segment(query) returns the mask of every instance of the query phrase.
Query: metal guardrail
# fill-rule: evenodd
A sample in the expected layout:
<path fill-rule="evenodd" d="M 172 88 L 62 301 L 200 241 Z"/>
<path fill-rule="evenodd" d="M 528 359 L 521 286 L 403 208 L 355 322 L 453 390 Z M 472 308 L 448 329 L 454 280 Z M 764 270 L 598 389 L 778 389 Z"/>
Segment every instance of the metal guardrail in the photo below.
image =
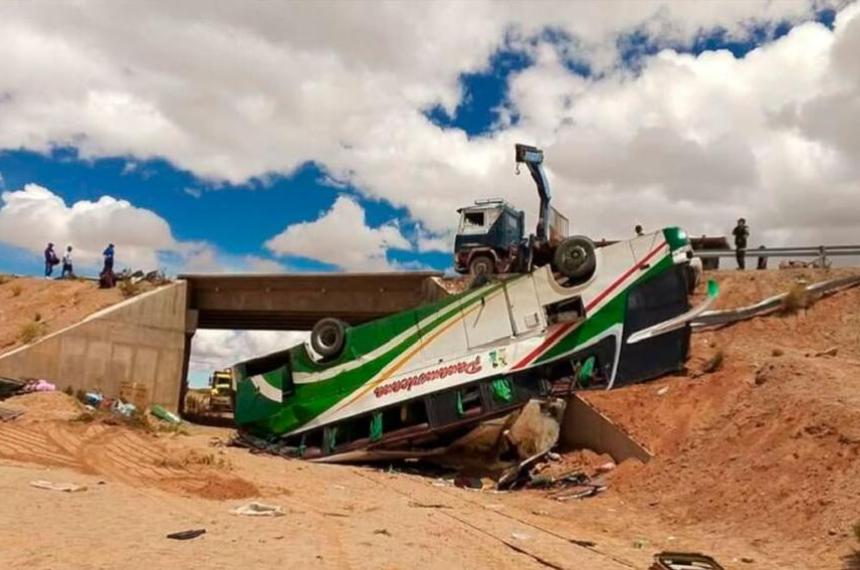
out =
<path fill-rule="evenodd" d="M 849 255 L 860 255 L 860 245 L 839 245 L 835 246 L 809 246 L 760 248 L 748 248 L 745 251 L 748 258 L 762 257 L 823 257 Z M 694 250 L 694 255 L 701 258 L 735 257 L 736 250 L 729 249 L 725 250 Z"/>
<path fill-rule="evenodd" d="M 716 326 L 724 326 L 735 322 L 769 314 L 779 309 L 789 293 L 784 293 L 767 298 L 755 304 L 734 309 L 714 310 L 703 313 L 691 322 L 691 326 L 696 330 Z M 817 299 L 837 292 L 847 288 L 860 286 L 860 276 L 854 275 L 815 283 L 807 286 L 806 291 L 812 299 Z"/>
<path fill-rule="evenodd" d="M 836 245 L 834 246 L 801 246 L 764 248 L 766 247 L 750 248 L 745 249 L 745 258 L 753 260 L 758 259 L 758 268 L 762 269 L 766 267 L 766 259 L 771 257 L 800 258 L 814 258 L 813 265 L 820 267 L 830 267 L 829 257 L 836 256 L 860 256 L 860 245 Z M 732 249 L 723 249 L 719 250 L 694 250 L 694 255 L 702 259 L 718 259 L 722 257 L 731 258 L 737 256 L 737 251 Z"/>

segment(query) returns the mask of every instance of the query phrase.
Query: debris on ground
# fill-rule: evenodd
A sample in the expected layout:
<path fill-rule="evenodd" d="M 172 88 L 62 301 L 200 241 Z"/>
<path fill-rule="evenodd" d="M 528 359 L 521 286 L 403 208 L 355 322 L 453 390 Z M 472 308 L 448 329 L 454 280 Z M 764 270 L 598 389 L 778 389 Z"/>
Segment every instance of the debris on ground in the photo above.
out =
<path fill-rule="evenodd" d="M 30 481 L 31 486 L 42 489 L 63 492 L 80 492 L 88 490 L 86 486 L 72 483 L 55 483 L 43 480 Z"/>
<path fill-rule="evenodd" d="M 26 381 L 19 379 L 0 376 L 0 399 L 2 399 L 13 396 L 21 392 L 26 384 Z"/>
<path fill-rule="evenodd" d="M 160 405 L 156 404 L 150 407 L 150 413 L 157 418 L 172 424 L 177 424 L 181 423 L 181 419 L 175 414 L 167 410 Z"/>
<path fill-rule="evenodd" d="M 202 535 L 206 533 L 206 529 L 195 529 L 173 533 L 166 535 L 166 538 L 178 540 L 188 540 L 193 539 Z"/>
<path fill-rule="evenodd" d="M 50 392 L 56 390 L 56 386 L 52 383 L 42 379 L 35 379 L 27 383 L 22 389 L 20 393 L 43 392 Z"/>
<path fill-rule="evenodd" d="M 0 421 L 10 421 L 25 413 L 25 410 L 7 408 L 0 406 Z"/>
<path fill-rule="evenodd" d="M 723 566 L 711 557 L 698 553 L 670 552 L 662 552 L 654 555 L 654 562 L 649 570 L 724 570 Z"/>
<path fill-rule="evenodd" d="M 837 356 L 838 352 L 838 347 L 834 346 L 825 350 L 817 352 L 813 355 L 816 357 L 823 357 L 825 356 L 829 357 L 833 357 Z"/>
<path fill-rule="evenodd" d="M 454 480 L 454 485 L 459 488 L 476 489 L 483 489 L 483 483 L 481 478 L 477 477 L 456 477 Z"/>
<path fill-rule="evenodd" d="M 257 502 L 251 502 L 232 509 L 230 512 L 235 515 L 250 516 L 262 516 L 273 517 L 284 516 L 285 514 L 281 506 L 269 505 Z"/>

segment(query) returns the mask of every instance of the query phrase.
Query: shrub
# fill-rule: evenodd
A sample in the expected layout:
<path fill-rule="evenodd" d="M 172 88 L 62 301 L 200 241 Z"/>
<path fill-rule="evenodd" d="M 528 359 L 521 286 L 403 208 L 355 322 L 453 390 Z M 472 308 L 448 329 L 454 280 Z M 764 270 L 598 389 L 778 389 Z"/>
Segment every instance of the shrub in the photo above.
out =
<path fill-rule="evenodd" d="M 23 325 L 19 331 L 18 338 L 24 344 L 30 344 L 45 334 L 45 324 L 34 320 Z"/>
<path fill-rule="evenodd" d="M 134 297 L 142 292 L 142 288 L 140 284 L 132 282 L 130 278 L 119 282 L 118 287 L 120 291 L 124 298 L 128 299 Z"/>
<path fill-rule="evenodd" d="M 12 287 L 12 297 L 16 297 L 20 296 L 23 290 L 23 288 L 19 285 L 17 284 Z"/>
<path fill-rule="evenodd" d="M 785 295 L 781 302 L 780 313 L 784 315 L 791 315 L 796 313 L 802 309 L 807 309 L 812 305 L 812 301 L 803 283 L 795 283 Z"/>

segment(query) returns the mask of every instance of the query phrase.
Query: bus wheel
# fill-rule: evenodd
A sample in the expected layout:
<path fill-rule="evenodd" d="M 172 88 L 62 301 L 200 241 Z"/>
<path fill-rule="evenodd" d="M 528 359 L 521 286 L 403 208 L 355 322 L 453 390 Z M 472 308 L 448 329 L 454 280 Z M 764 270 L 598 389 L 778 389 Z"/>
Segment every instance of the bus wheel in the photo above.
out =
<path fill-rule="evenodd" d="M 572 236 L 562 241 L 557 247 L 553 256 L 553 264 L 555 269 L 574 282 L 583 282 L 592 276 L 596 268 L 595 247 L 591 240 L 583 236 Z"/>
<path fill-rule="evenodd" d="M 332 359 L 338 356 L 342 351 L 345 344 L 346 328 L 343 322 L 334 318 L 324 318 L 316 323 L 312 330 L 310 339 L 313 350 L 326 360 Z"/>

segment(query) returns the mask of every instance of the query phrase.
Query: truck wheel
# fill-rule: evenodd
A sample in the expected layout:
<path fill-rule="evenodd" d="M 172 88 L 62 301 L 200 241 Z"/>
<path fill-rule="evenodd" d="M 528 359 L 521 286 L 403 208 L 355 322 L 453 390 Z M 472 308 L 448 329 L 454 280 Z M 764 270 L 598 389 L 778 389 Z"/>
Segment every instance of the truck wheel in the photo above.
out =
<path fill-rule="evenodd" d="M 324 318 L 316 323 L 312 330 L 310 340 L 313 350 L 322 357 L 327 360 L 337 357 L 342 351 L 344 347 L 346 330 L 345 324 L 340 320 L 333 318 Z"/>
<path fill-rule="evenodd" d="M 492 258 L 486 255 L 475 255 L 469 263 L 469 273 L 474 277 L 481 275 L 489 276 L 495 272 L 495 264 Z"/>
<path fill-rule="evenodd" d="M 553 256 L 553 266 L 566 277 L 577 282 L 584 281 L 592 276 L 596 268 L 595 247 L 591 240 L 583 236 L 572 236 L 564 240 L 557 246 Z"/>

